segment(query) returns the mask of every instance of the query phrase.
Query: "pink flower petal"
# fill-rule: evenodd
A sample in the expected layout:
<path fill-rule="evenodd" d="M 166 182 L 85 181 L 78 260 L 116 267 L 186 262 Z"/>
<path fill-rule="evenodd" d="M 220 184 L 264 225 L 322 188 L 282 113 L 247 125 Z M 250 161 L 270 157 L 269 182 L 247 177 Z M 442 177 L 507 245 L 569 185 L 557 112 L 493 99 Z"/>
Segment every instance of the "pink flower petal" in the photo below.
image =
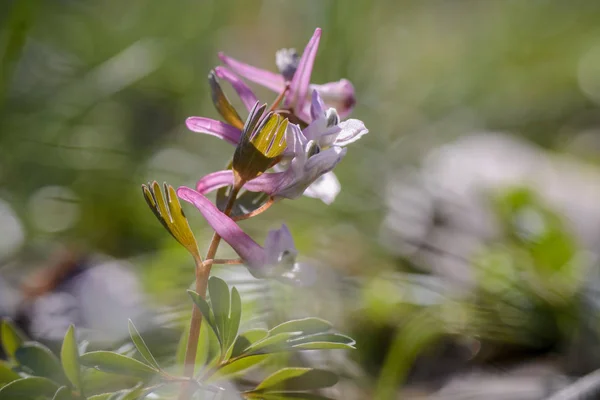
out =
<path fill-rule="evenodd" d="M 232 170 L 224 170 L 216 172 L 207 175 L 203 177 L 197 182 L 196 187 L 196 191 L 202 194 L 206 194 L 223 187 L 232 185 L 234 181 L 234 175 Z"/>
<path fill-rule="evenodd" d="M 355 90 L 351 82 L 345 79 L 341 79 L 340 81 L 334 82 L 330 82 L 325 84 L 319 85 L 314 84 L 310 85 L 311 89 L 318 91 L 326 106 L 335 108 L 342 119 L 347 118 L 351 113 L 356 103 Z M 307 104 L 309 101 L 308 97 L 306 97 Z"/>
<path fill-rule="evenodd" d="M 263 86 L 275 92 L 281 93 L 285 87 L 285 83 L 284 78 L 280 75 L 266 70 L 251 66 L 227 56 L 223 53 L 219 53 L 219 57 L 223 63 L 237 74 L 253 82 Z"/>
<path fill-rule="evenodd" d="M 280 172 L 278 173 L 265 173 L 254 179 L 248 182 L 244 185 L 244 189 L 255 192 L 263 192 L 270 195 L 276 192 L 281 185 L 285 183 L 285 172 Z M 196 191 L 203 195 L 223 187 L 232 185 L 234 180 L 233 170 L 223 170 L 209 174 L 201 178 L 196 185 Z"/>
<path fill-rule="evenodd" d="M 237 93 L 244 104 L 249 112 L 258 101 L 256 96 L 248 86 L 236 75 L 228 69 L 221 66 L 215 67 L 215 72 L 218 78 L 228 81 Z"/>
<path fill-rule="evenodd" d="M 182 199 L 194 205 L 202 214 L 214 231 L 226 241 L 247 264 L 251 273 L 255 276 L 260 277 L 264 276 L 264 270 L 266 266 L 266 254 L 263 248 L 259 245 L 238 226 L 234 221 L 219 210 L 211 201 L 201 194 L 188 187 L 181 187 L 177 189 L 177 195 Z"/>
<path fill-rule="evenodd" d="M 241 132 L 242 131 L 228 124 L 208 118 L 200 117 L 190 117 L 186 119 L 186 125 L 191 131 L 208 134 L 222 139 L 236 146 L 240 140 Z"/>
<path fill-rule="evenodd" d="M 298 67 L 290 84 L 290 89 L 288 94 L 286 97 L 286 106 L 293 108 L 296 104 L 300 110 L 301 110 L 307 96 L 311 75 L 319 44 L 321 35 L 321 29 L 317 28 L 308 43 L 299 62 Z"/>

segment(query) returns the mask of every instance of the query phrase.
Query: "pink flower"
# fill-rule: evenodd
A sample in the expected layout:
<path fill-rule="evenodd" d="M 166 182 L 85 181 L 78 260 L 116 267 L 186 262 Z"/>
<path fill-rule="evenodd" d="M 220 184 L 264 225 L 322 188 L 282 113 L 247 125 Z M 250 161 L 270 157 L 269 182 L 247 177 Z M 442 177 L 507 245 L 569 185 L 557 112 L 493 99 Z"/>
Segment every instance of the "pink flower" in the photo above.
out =
<path fill-rule="evenodd" d="M 279 74 L 243 63 L 220 52 L 219 57 L 223 63 L 237 74 L 253 82 L 279 93 L 283 92 L 287 81 L 289 84 L 289 90 L 286 96 L 284 107 L 293 110 L 298 117 L 307 123 L 311 122 L 310 116 L 311 92 L 318 91 L 327 106 L 334 107 L 342 118 L 349 116 L 356 102 L 354 88 L 350 81 L 345 79 L 320 85 L 309 83 L 321 36 L 321 29 L 317 28 L 308 43 L 300 59 L 296 59 L 295 52 L 291 49 L 280 50 L 277 55 L 276 62 L 281 72 Z"/>
<path fill-rule="evenodd" d="M 297 251 L 290 232 L 286 225 L 282 225 L 281 229 L 269 231 L 263 248 L 248 235 L 229 217 L 223 213 L 205 196 L 190 188 L 179 187 L 176 194 L 182 199 L 194 205 L 202 214 L 209 224 L 221 238 L 232 247 L 245 263 L 250 273 L 257 278 L 271 278 L 297 285 L 311 285 L 315 280 L 315 272 L 311 265 L 296 262 Z"/>

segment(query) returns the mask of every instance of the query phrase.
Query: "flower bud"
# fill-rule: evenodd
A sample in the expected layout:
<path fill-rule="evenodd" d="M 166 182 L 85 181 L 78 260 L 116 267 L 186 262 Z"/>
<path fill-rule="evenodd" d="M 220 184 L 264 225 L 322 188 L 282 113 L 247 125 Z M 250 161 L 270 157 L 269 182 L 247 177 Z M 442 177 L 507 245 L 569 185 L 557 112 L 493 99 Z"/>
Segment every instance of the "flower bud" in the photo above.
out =
<path fill-rule="evenodd" d="M 198 249 L 196 240 L 181 207 L 177 196 L 173 187 L 164 183 L 164 196 L 161 190 L 160 185 L 155 181 L 146 185 L 142 185 L 142 190 L 146 201 L 157 218 L 169 233 L 197 259 L 201 259 Z"/>
<path fill-rule="evenodd" d="M 277 67 L 282 75 L 286 81 L 291 81 L 299 65 L 300 57 L 295 49 L 281 49 L 276 52 L 276 63 Z"/>
<path fill-rule="evenodd" d="M 219 83 L 214 70 L 211 70 L 208 77 L 212 100 L 217 110 L 225 120 L 231 125 L 239 129 L 243 128 L 244 124 L 241 118 L 223 91 Z"/>
<path fill-rule="evenodd" d="M 235 173 L 236 180 L 236 184 L 243 183 L 255 178 L 273 165 L 286 148 L 285 136 L 288 124 L 288 120 L 283 118 L 278 114 L 270 113 L 261 119 L 265 109 L 266 105 L 258 107 L 258 102 L 250 113 L 243 130 L 241 139 L 235 151 L 233 158 L 233 169 Z"/>

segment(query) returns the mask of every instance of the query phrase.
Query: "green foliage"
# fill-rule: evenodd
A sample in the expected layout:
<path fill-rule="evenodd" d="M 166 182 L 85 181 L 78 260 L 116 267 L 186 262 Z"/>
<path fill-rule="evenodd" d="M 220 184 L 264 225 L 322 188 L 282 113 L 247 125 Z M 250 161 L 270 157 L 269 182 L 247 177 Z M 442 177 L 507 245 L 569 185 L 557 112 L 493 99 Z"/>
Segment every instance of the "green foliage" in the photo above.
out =
<path fill-rule="evenodd" d="M 40 398 L 46 398 L 51 399 L 59 388 L 57 384 L 48 378 L 40 377 L 30 377 L 26 378 L 20 379 L 11 382 L 0 389 L 0 400 L 13 400 L 17 399 L 24 400 L 37 400 Z"/>
<path fill-rule="evenodd" d="M 216 277 L 210 277 L 208 285 L 210 304 L 195 292 L 189 291 L 190 296 L 201 312 L 205 321 L 209 324 L 216 336 L 221 346 L 221 354 L 226 354 L 234 343 L 237 336 L 241 317 L 241 298 L 235 286 L 230 293 L 229 288 L 224 281 Z"/>
<path fill-rule="evenodd" d="M 2 361 L 0 361 L 0 386 L 13 381 L 21 378 L 19 374 L 17 373 L 5 363 Z"/>
<path fill-rule="evenodd" d="M 151 379 L 157 372 L 156 370 L 141 362 L 129 357 L 116 353 L 108 351 L 96 351 L 83 354 L 80 358 L 81 364 L 90 367 L 95 368 L 101 371 L 106 372 L 132 376 L 145 380 Z"/>
<path fill-rule="evenodd" d="M 52 399 L 53 400 L 74 400 L 75 398 L 72 393 L 70 389 L 66 386 L 62 386 L 57 390 Z"/>
<path fill-rule="evenodd" d="M 37 342 L 27 341 L 8 321 L 2 323 L 2 333 L 6 339 L 5 348 L 12 352 L 15 365 L 0 362 L 0 400 L 6 399 L 83 400 L 135 400 L 165 385 L 178 384 L 189 378 L 173 376 L 163 371 L 132 321 L 128 322 L 132 342 L 145 362 L 112 351 L 94 351 L 81 354 L 76 340 L 74 327 L 70 326 L 65 335 L 60 352 L 60 361 L 48 348 Z M 208 282 L 209 301 L 204 300 L 197 293 L 190 291 L 190 296 L 200 309 L 206 323 L 202 325 L 196 364 L 205 366 L 203 371 L 192 381 L 197 390 L 204 390 L 218 382 L 235 379 L 268 360 L 273 353 L 306 349 L 353 348 L 354 341 L 349 337 L 331 332 L 331 323 L 318 318 L 306 318 L 288 321 L 276 326 L 272 330 L 254 329 L 238 334 L 242 313 L 240 294 L 235 287 L 230 289 L 225 281 L 213 277 Z M 311 394 L 306 391 L 329 387 L 337 383 L 337 376 L 331 372 L 309 368 L 284 368 L 267 377 L 254 389 L 244 392 L 245 398 L 296 399 L 326 399 L 321 396 Z M 182 337 L 176 360 L 178 364 L 183 364 L 184 350 L 188 340 L 186 331 Z"/>
<path fill-rule="evenodd" d="M 21 367 L 25 367 L 25 370 L 29 373 L 36 376 L 48 378 L 63 385 L 70 383 L 64 373 L 59 359 L 45 346 L 36 342 L 25 342 L 15 351 L 15 358 Z"/>
<path fill-rule="evenodd" d="M 291 391 L 298 391 L 305 390 L 320 389 L 332 386 L 336 384 L 338 380 L 337 375 L 329 371 L 309 368 L 284 368 L 274 373 L 265 379 L 257 386 L 253 392 L 262 392 L 264 393 L 284 390 Z"/>
<path fill-rule="evenodd" d="M 157 370 L 161 370 L 159 365 L 136 328 L 130 319 L 128 323 L 129 331 L 130 335 L 133 342 L 139 352 L 149 364 Z"/>
<path fill-rule="evenodd" d="M 16 351 L 25 339 L 24 335 L 18 330 L 10 320 L 4 318 L 0 325 L 0 341 L 2 344 L 4 352 L 10 357 L 13 358 Z"/>
<path fill-rule="evenodd" d="M 64 338 L 61 350 L 61 360 L 64 372 L 71 383 L 76 389 L 81 389 L 81 379 L 78 348 L 74 331 L 74 326 L 71 324 Z"/>
<path fill-rule="evenodd" d="M 256 355 L 233 359 L 229 362 L 224 363 L 218 367 L 217 371 L 206 378 L 206 382 L 210 383 L 231 378 L 237 376 L 251 368 L 255 367 L 267 360 L 270 355 L 266 354 Z"/>

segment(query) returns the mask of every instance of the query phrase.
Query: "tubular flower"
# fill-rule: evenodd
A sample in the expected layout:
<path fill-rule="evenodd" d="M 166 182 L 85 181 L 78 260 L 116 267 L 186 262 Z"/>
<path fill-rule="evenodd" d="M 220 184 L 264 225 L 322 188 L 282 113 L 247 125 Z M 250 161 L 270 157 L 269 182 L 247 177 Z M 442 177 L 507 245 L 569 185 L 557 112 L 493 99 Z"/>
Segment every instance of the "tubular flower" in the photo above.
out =
<path fill-rule="evenodd" d="M 292 111 L 302 120 L 307 123 L 311 122 L 310 115 L 310 96 L 313 91 L 319 92 L 329 107 L 334 107 L 342 118 L 349 116 L 356 102 L 354 87 L 347 79 L 319 85 L 309 83 L 321 36 L 321 29 L 317 28 L 306 46 L 302 55 L 299 59 L 294 49 L 282 49 L 276 53 L 276 64 L 281 73 L 279 74 L 252 66 L 220 53 L 219 57 L 223 63 L 237 74 L 253 82 L 279 93 L 283 92 L 289 83 L 289 90 L 286 96 L 284 107 Z"/>
<path fill-rule="evenodd" d="M 288 159 L 287 168 L 283 171 L 263 174 L 245 184 L 244 188 L 251 191 L 264 192 L 275 198 L 285 198 L 294 199 L 305 193 L 307 196 L 319 198 L 327 204 L 331 204 L 341 189 L 338 180 L 331 171 L 346 154 L 346 149 L 341 147 L 357 140 L 368 132 L 363 123 L 358 120 L 350 120 L 339 123 L 339 119 L 334 109 L 325 110 L 318 92 L 313 92 L 312 107 L 313 121 L 303 132 L 296 124 L 289 124 L 286 136 L 287 148 L 285 153 Z M 206 193 L 233 184 L 233 173 L 227 170 L 213 173 L 204 177 L 197 183 L 196 190 L 201 193 Z"/>
<path fill-rule="evenodd" d="M 264 247 L 259 245 L 249 236 L 229 217 L 223 213 L 208 199 L 204 195 L 186 187 L 179 187 L 176 194 L 182 199 L 194 205 L 202 214 L 209 224 L 222 239 L 230 245 L 242 259 L 253 276 L 259 278 L 271 278 L 298 285 L 311 285 L 315 280 L 315 271 L 310 265 L 302 263 L 296 263 L 297 250 L 290 232 L 286 225 L 277 230 L 270 230 L 267 236 Z"/>

